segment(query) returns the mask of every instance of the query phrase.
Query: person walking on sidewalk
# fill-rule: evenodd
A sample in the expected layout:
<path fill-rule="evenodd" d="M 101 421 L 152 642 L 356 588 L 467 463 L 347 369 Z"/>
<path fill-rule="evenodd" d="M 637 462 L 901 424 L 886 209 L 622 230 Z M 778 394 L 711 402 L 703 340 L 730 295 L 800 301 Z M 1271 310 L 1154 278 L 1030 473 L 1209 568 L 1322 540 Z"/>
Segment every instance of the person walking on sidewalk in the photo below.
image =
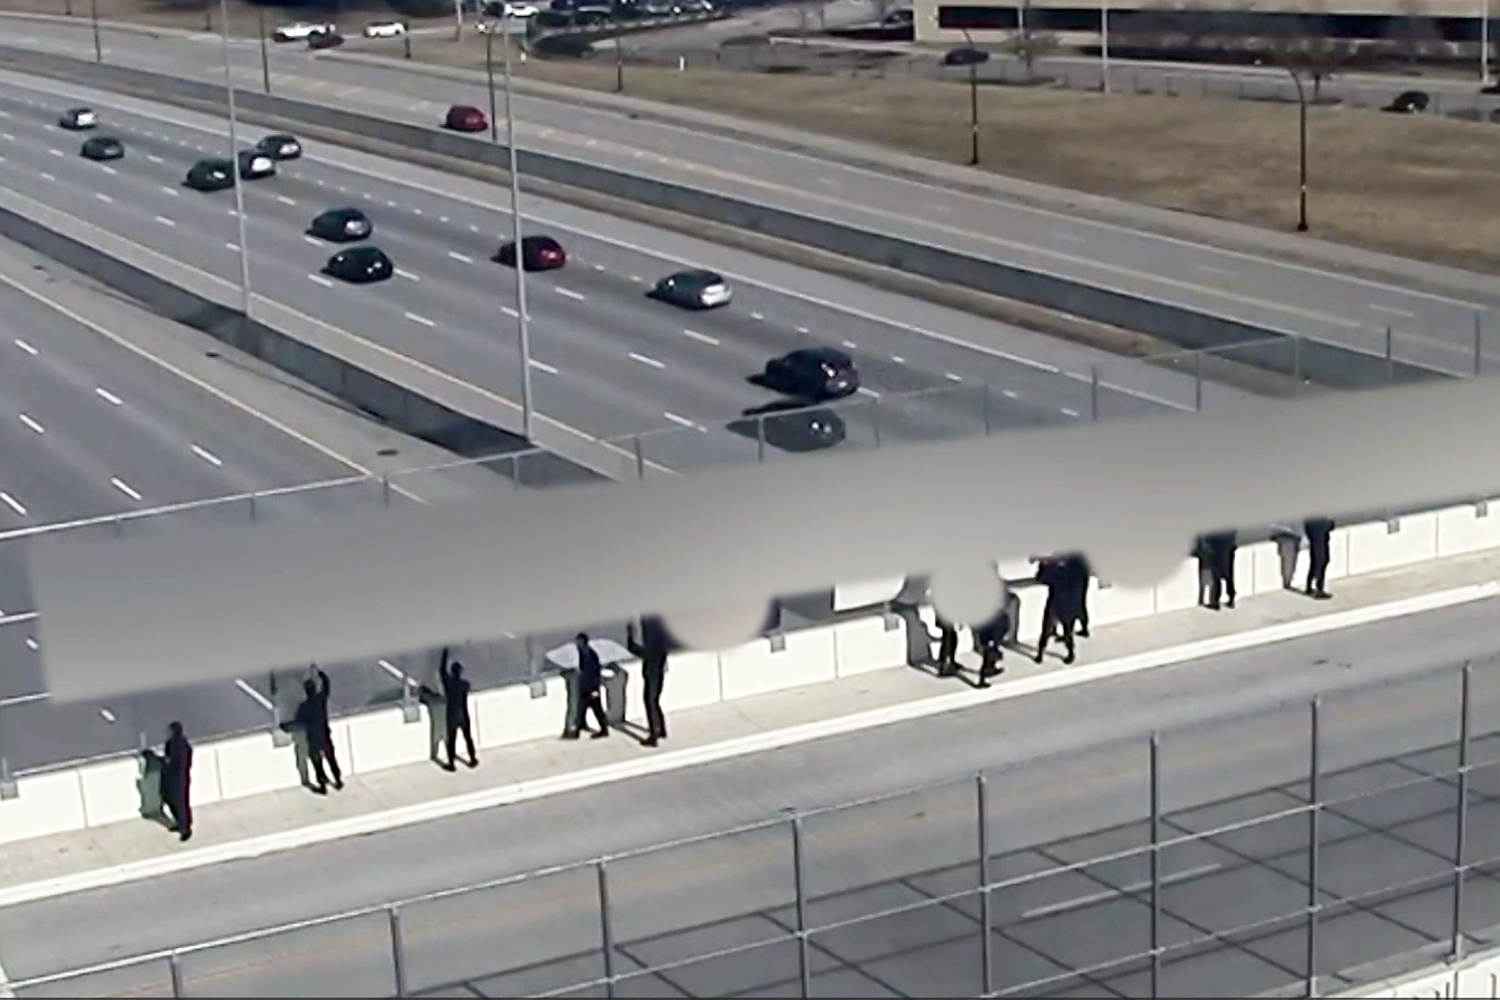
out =
<path fill-rule="evenodd" d="M 994 618 L 973 630 L 976 651 L 980 654 L 981 662 L 977 687 L 986 688 L 990 687 L 990 678 L 997 676 L 1005 669 L 998 664 L 1003 658 L 1003 643 L 1010 630 L 1010 618 L 1003 606 Z"/>
<path fill-rule="evenodd" d="M 587 634 L 580 632 L 574 637 L 578 658 L 578 675 L 574 725 L 567 738 L 577 739 L 585 727 L 586 712 L 592 711 L 599 727 L 593 738 L 601 738 L 609 736 L 609 727 L 602 700 L 602 665 L 597 653 L 593 649 Z"/>
<path fill-rule="evenodd" d="M 626 646 L 642 662 L 643 698 L 648 725 L 649 735 L 643 742 L 645 746 L 654 747 L 667 737 L 664 715 L 660 703 L 670 646 L 665 627 L 659 618 L 648 616 L 640 621 L 640 638 L 638 642 L 634 623 L 627 623 Z"/>
<path fill-rule="evenodd" d="M 449 770 L 456 770 L 456 747 L 458 734 L 462 732 L 469 757 L 468 766 L 472 768 L 479 765 L 473 736 L 469 706 L 470 683 L 463 675 L 463 665 L 457 661 L 449 662 L 449 647 L 443 647 L 438 674 L 442 683 L 445 712 L 445 736 Z"/>
<path fill-rule="evenodd" d="M 169 723 L 167 739 L 164 746 L 160 777 L 160 792 L 162 801 L 173 821 L 172 829 L 179 834 L 180 841 L 188 841 L 192 834 L 191 783 L 192 747 L 185 736 L 182 724 L 178 720 Z"/>
<path fill-rule="evenodd" d="M 1308 541 L 1310 561 L 1305 591 L 1308 595 L 1318 599 L 1327 599 L 1331 596 L 1326 589 L 1326 573 L 1330 558 L 1331 534 L 1335 526 L 1334 521 L 1326 517 L 1320 516 L 1306 519 L 1304 523 L 1304 530 Z"/>
<path fill-rule="evenodd" d="M 937 676 L 942 677 L 955 676 L 958 672 L 956 657 L 958 641 L 957 628 L 953 623 L 935 614 L 935 620 L 939 633 L 939 644 L 937 658 Z"/>
<path fill-rule="evenodd" d="M 1091 567 L 1083 553 L 1071 553 L 1062 557 L 1060 561 L 1063 576 L 1074 593 L 1072 600 L 1075 611 L 1076 635 L 1082 638 L 1088 638 L 1090 634 L 1087 604 L 1087 596 L 1092 574 Z"/>
<path fill-rule="evenodd" d="M 1219 611 L 1222 597 L 1229 609 L 1234 609 L 1236 597 L 1235 574 L 1235 561 L 1237 549 L 1237 531 L 1230 530 L 1212 533 L 1203 538 L 1208 554 L 1210 580 L 1208 608 Z"/>
<path fill-rule="evenodd" d="M 1049 640 L 1059 629 L 1066 649 L 1064 664 L 1072 664 L 1076 657 L 1074 627 L 1078 617 L 1077 600 L 1079 593 L 1059 559 L 1047 557 L 1038 560 L 1037 580 L 1048 588 L 1044 607 L 1041 634 L 1038 640 L 1035 661 L 1041 663 Z"/>
<path fill-rule="evenodd" d="M 293 721 L 286 725 L 285 729 L 300 728 L 304 734 L 309 761 L 312 765 L 317 782 L 315 790 L 318 794 L 327 794 L 327 774 L 331 772 L 335 789 L 343 789 L 341 772 L 334 750 L 328 710 L 331 683 L 326 673 L 313 664 L 312 670 L 316 673 L 317 681 L 309 678 L 303 682 L 305 698 L 297 707 Z"/>

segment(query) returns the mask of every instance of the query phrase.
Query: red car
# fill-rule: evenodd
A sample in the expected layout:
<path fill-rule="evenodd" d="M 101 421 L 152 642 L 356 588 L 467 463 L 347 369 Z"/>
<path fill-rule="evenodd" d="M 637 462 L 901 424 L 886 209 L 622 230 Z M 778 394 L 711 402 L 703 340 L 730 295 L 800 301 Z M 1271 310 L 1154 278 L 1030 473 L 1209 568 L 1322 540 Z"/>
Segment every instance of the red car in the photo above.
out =
<path fill-rule="evenodd" d="M 523 237 L 521 243 L 523 268 L 527 271 L 537 271 L 561 268 L 566 264 L 566 252 L 556 240 L 547 236 L 534 235 Z M 499 247 L 495 260 L 502 265 L 514 267 L 516 263 L 516 248 L 514 242 L 506 242 Z"/>
<path fill-rule="evenodd" d="M 444 123 L 446 128 L 462 132 L 478 132 L 486 130 L 489 126 L 484 112 L 474 106 L 460 105 L 453 105 L 448 111 Z"/>

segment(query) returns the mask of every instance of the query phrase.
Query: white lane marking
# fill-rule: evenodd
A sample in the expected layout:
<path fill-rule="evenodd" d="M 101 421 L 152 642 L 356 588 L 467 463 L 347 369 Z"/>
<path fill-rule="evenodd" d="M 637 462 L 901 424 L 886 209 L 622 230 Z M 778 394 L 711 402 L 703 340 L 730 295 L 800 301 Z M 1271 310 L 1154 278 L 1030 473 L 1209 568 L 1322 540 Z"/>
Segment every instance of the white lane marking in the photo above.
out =
<path fill-rule="evenodd" d="M 117 175 L 116 169 L 106 164 L 100 164 L 100 169 L 109 174 L 113 175 Z"/>
<path fill-rule="evenodd" d="M 764 321 L 764 315 L 758 312 L 753 312 L 749 314 L 753 320 L 760 321 Z"/>
<path fill-rule="evenodd" d="M 684 329 L 683 334 L 691 339 L 713 346 L 719 346 L 720 342 L 717 338 L 689 329 Z"/>
<path fill-rule="evenodd" d="M 6 141 L 15 141 L 15 137 L 14 134 L 8 132 L 0 133 Z"/>
<path fill-rule="evenodd" d="M 963 381 L 962 377 L 950 371 L 945 371 L 944 374 L 945 378 L 954 382 L 961 382 Z"/>
<path fill-rule="evenodd" d="M 681 426 L 697 430 L 706 433 L 706 428 L 689 419 L 670 411 L 664 411 L 663 416 L 670 421 Z"/>
<path fill-rule="evenodd" d="M 438 218 L 441 224 L 447 224 L 450 222 L 450 218 L 446 215 L 442 215 Z"/>
<path fill-rule="evenodd" d="M 64 156 L 64 154 L 62 151 L 52 147 L 49 151 L 52 155 L 60 158 Z"/>
<path fill-rule="evenodd" d="M 629 280 L 635 283 L 640 283 L 642 279 L 639 275 L 630 275 Z"/>
<path fill-rule="evenodd" d="M 560 294 L 579 301 L 583 301 L 585 296 L 575 291 L 559 286 L 554 286 L 555 290 Z"/>
<path fill-rule="evenodd" d="M 890 358 L 892 362 L 899 365 L 906 365 L 906 359 L 902 356 L 894 355 Z"/>
<path fill-rule="evenodd" d="M 1012 390 L 1006 389 L 1001 392 L 1005 397 L 1014 400 L 1019 398 L 1019 394 Z"/>
<path fill-rule="evenodd" d="M 1198 264 L 1198 270 L 1209 273 L 1227 276 L 1231 274 L 1230 270 L 1220 267 L 1204 264 Z"/>
<path fill-rule="evenodd" d="M 101 386 L 95 388 L 95 394 L 107 402 L 115 406 L 121 406 L 123 402 L 121 398 Z"/>
<path fill-rule="evenodd" d="M 1078 411 L 1066 407 L 1060 408 L 1060 412 L 1066 416 L 1073 418 L 1077 418 L 1079 415 Z"/>
<path fill-rule="evenodd" d="M 412 210 L 413 214 L 419 216 L 424 214 L 422 208 L 413 208 Z"/>
<path fill-rule="evenodd" d="M 321 275 L 315 274 L 308 274 L 309 279 L 325 287 L 332 288 L 334 283 L 329 279 Z"/>
<path fill-rule="evenodd" d="M 1056 231 L 1053 235 L 1058 239 L 1068 242 L 1079 244 L 1087 242 L 1086 238 L 1078 234 L 1061 231 Z"/>
<path fill-rule="evenodd" d="M 511 318 L 518 318 L 519 314 L 515 308 L 503 305 L 501 307 L 502 313 Z"/>
<path fill-rule="evenodd" d="M 1109 889 L 1023 911 L 1021 919 L 1026 920 L 1089 906 L 1098 903 L 1126 896 L 1133 896 L 1151 888 L 1152 882 L 1148 880 L 1124 886 L 1117 890 Z M 1220 863 L 1209 863 L 1169 875 L 1162 876 L 1159 881 L 1160 886 L 1188 880 L 1218 870 L 1222 867 Z"/>
<path fill-rule="evenodd" d="M 227 241 L 223 244 L 225 248 L 231 251 L 237 252 L 241 249 L 238 244 L 234 242 Z"/>
<path fill-rule="evenodd" d="M 857 344 L 851 340 L 846 339 L 841 342 L 843 347 L 850 349 L 857 349 Z"/>
<path fill-rule="evenodd" d="M 804 326 L 797 326 L 796 331 L 800 334 L 806 335 L 810 333 L 809 327 Z"/>
<path fill-rule="evenodd" d="M 323 244 L 319 240 L 308 234 L 303 234 L 302 239 L 308 244 L 316 246 L 322 246 Z"/>
<path fill-rule="evenodd" d="M 135 500 L 140 501 L 143 496 L 127 483 L 118 477 L 111 477 L 110 484 L 121 492 Z"/>
<path fill-rule="evenodd" d="M 405 312 L 404 315 L 407 320 L 429 327 L 435 327 L 435 321 L 411 312 Z"/>
<path fill-rule="evenodd" d="M 159 223 L 171 227 L 175 227 L 176 223 L 172 219 L 158 214 L 154 219 Z"/>
<path fill-rule="evenodd" d="M 421 280 L 419 276 L 413 273 L 397 267 L 394 272 L 399 276 L 415 282 Z"/>
<path fill-rule="evenodd" d="M 397 207 L 397 203 L 393 200 L 386 200 L 387 207 L 393 208 Z"/>
<path fill-rule="evenodd" d="M 164 162 L 163 158 L 155 154 L 148 154 L 148 159 L 150 162 L 159 164 Z"/>
<path fill-rule="evenodd" d="M 163 185 L 160 189 L 165 193 L 174 197 L 179 195 L 179 193 L 176 189 L 169 186 Z"/>
<path fill-rule="evenodd" d="M 878 399 L 882 395 L 877 391 L 864 386 L 860 386 L 857 391 L 860 394 Z"/>
<path fill-rule="evenodd" d="M 592 266 L 596 272 L 602 272 L 606 270 L 604 266 L 595 262 Z"/>
<path fill-rule="evenodd" d="M 368 192 L 364 192 L 362 196 L 366 201 L 374 200 L 372 194 Z"/>
<path fill-rule="evenodd" d="M 17 347 L 30 355 L 35 356 L 38 354 L 37 349 L 28 342 L 17 337 L 13 342 Z"/>
<path fill-rule="evenodd" d="M 554 366 L 539 361 L 535 359 L 530 359 L 530 365 L 548 374 L 554 375 L 558 375 L 558 369 Z"/>
<path fill-rule="evenodd" d="M 235 679 L 234 685 L 268 712 L 274 711 L 274 704 L 266 698 L 263 695 L 242 679 Z"/>
<path fill-rule="evenodd" d="M 116 715 L 108 707 L 100 707 L 99 712 L 100 717 L 107 723 L 114 724 L 117 720 Z"/>
<path fill-rule="evenodd" d="M 452 259 L 466 263 L 473 263 L 473 258 L 467 255 L 454 251 L 448 251 L 448 256 Z"/>
<path fill-rule="evenodd" d="M 25 413 L 19 413 L 19 419 L 23 424 L 36 433 L 40 435 L 45 433 L 44 427 L 37 421 Z"/>
<path fill-rule="evenodd" d="M 665 369 L 665 363 L 650 357 L 633 352 L 628 354 L 631 359 L 657 369 Z"/>
<path fill-rule="evenodd" d="M 283 195 L 278 195 L 277 200 L 282 203 L 290 206 L 294 206 L 298 203 L 293 199 Z"/>
<path fill-rule="evenodd" d="M 470 232 L 476 233 L 480 232 L 479 227 L 475 224 L 470 224 L 468 228 Z"/>
<path fill-rule="evenodd" d="M 233 208 L 227 209 L 227 214 L 232 218 L 237 218 L 239 214 L 237 210 Z"/>
<path fill-rule="evenodd" d="M 1415 318 L 1415 313 L 1404 309 L 1388 306 L 1377 303 L 1371 303 L 1369 307 L 1373 310 L 1399 316 L 1406 318 Z"/>
<path fill-rule="evenodd" d="M 39 174 L 45 180 L 51 182 L 56 180 L 56 178 L 53 174 L 44 171 Z"/>
<path fill-rule="evenodd" d="M 25 643 L 30 650 L 35 651 L 39 650 L 39 643 L 34 637 L 28 636 L 25 641 Z"/>
<path fill-rule="evenodd" d="M 28 515 L 27 508 L 22 504 L 11 494 L 4 491 L 0 491 L 0 502 L 2 502 L 19 516 L 24 517 Z"/>
<path fill-rule="evenodd" d="M 106 203 L 112 203 L 114 198 L 102 192 L 95 192 L 95 197 L 99 200 Z"/>
<path fill-rule="evenodd" d="M 223 461 L 212 453 L 195 443 L 191 446 L 193 453 L 205 461 L 217 467 L 223 467 Z"/>

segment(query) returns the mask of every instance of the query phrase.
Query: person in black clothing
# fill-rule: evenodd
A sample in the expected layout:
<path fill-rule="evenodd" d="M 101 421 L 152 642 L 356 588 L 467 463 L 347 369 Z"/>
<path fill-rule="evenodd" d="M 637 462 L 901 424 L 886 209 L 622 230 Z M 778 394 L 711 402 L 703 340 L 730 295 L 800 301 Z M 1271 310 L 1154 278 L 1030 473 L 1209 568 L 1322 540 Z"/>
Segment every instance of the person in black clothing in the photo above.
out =
<path fill-rule="evenodd" d="M 586 713 L 591 709 L 600 729 L 592 737 L 601 738 L 609 735 L 608 722 L 602 700 L 602 664 L 597 654 L 591 646 L 588 635 L 580 632 L 575 637 L 578 659 L 578 678 L 574 725 L 573 730 L 568 734 L 568 738 L 576 739 L 584 729 Z"/>
<path fill-rule="evenodd" d="M 981 657 L 978 686 L 982 688 L 990 687 L 990 678 L 1003 672 L 1004 668 L 997 665 L 1003 657 L 1002 644 L 1010 628 L 1010 619 L 1003 607 L 994 618 L 973 630 L 975 646 Z"/>
<path fill-rule="evenodd" d="M 332 685 L 326 673 L 314 666 L 318 680 L 306 679 L 303 684 L 305 697 L 296 710 L 294 718 L 284 729 L 300 728 L 305 735 L 308 756 L 317 780 L 316 791 L 320 794 L 327 794 L 327 773 L 331 772 L 335 789 L 342 789 L 343 785 L 340 768 L 335 756 L 327 706 Z"/>
<path fill-rule="evenodd" d="M 1061 629 L 1061 638 L 1066 648 L 1065 664 L 1072 664 L 1076 657 L 1074 626 L 1079 616 L 1078 607 L 1079 591 L 1060 559 L 1050 558 L 1039 559 L 1037 581 L 1047 586 L 1047 597 L 1044 607 L 1042 628 L 1035 656 L 1036 662 L 1041 663 L 1048 643 L 1055 631 Z"/>
<path fill-rule="evenodd" d="M 1331 533 L 1335 526 L 1333 520 L 1325 517 L 1313 517 L 1305 520 L 1304 529 L 1309 545 L 1310 564 L 1305 590 L 1307 594 L 1319 599 L 1326 599 L 1330 597 L 1326 589 L 1326 574 L 1330 556 Z"/>
<path fill-rule="evenodd" d="M 468 700 L 471 687 L 470 682 L 463 677 L 463 668 L 461 663 L 454 661 L 450 665 L 448 647 L 443 647 L 439 671 L 443 689 L 448 770 L 456 770 L 456 746 L 458 733 L 462 733 L 468 752 L 470 767 L 477 767 L 478 761 L 472 731 Z"/>
<path fill-rule="evenodd" d="M 192 832 L 191 783 L 192 748 L 185 736 L 181 722 L 174 721 L 169 724 L 169 734 L 165 744 L 161 766 L 160 785 L 161 798 L 173 821 L 172 829 L 178 832 L 181 842 L 190 839 Z"/>
<path fill-rule="evenodd" d="M 1208 607 L 1216 611 L 1220 608 L 1222 596 L 1228 608 L 1234 609 L 1236 597 L 1235 574 L 1235 560 L 1237 548 L 1237 532 L 1232 530 L 1216 532 L 1205 536 L 1203 541 L 1206 551 L 1210 578 Z"/>
<path fill-rule="evenodd" d="M 958 637 L 957 628 L 950 622 L 939 616 L 935 616 L 939 632 L 939 645 L 937 659 L 937 676 L 948 677 L 956 675 L 958 671 L 956 660 Z"/>
<path fill-rule="evenodd" d="M 654 747 L 667 736 L 664 717 L 660 704 L 670 646 L 664 624 L 657 617 L 645 617 L 640 622 L 640 641 L 637 641 L 634 623 L 627 624 L 626 644 L 631 653 L 642 660 L 643 697 L 650 735 L 642 742 L 645 746 Z"/>
<path fill-rule="evenodd" d="M 1060 562 L 1063 576 L 1068 586 L 1074 591 L 1073 604 L 1075 610 L 1076 636 L 1084 638 L 1089 637 L 1089 619 L 1087 607 L 1087 594 L 1092 574 L 1091 567 L 1082 553 L 1072 553 L 1061 557 Z M 1063 638 L 1060 634 L 1056 638 Z"/>

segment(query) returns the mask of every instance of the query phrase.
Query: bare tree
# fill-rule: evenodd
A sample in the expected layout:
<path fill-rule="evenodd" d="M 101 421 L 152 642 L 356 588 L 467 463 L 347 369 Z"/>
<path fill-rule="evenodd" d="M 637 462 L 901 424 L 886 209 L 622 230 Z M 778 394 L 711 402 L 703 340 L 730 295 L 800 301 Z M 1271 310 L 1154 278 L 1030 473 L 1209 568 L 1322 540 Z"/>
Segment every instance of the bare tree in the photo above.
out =
<path fill-rule="evenodd" d="M 1024 0 L 1018 11 L 1018 27 L 1004 42 L 1003 49 L 1017 57 L 1023 65 L 1026 81 L 1034 80 L 1035 61 L 1058 47 L 1058 39 L 1054 33 L 1036 30 L 1034 14 L 1029 0 Z"/>
<path fill-rule="evenodd" d="M 1400 16 L 1395 25 L 1392 38 L 1401 57 L 1414 64 L 1421 58 L 1430 54 L 1432 48 L 1441 38 L 1427 4 L 1422 0 L 1399 0 Z"/>
<path fill-rule="evenodd" d="M 1333 37 L 1329 32 L 1331 24 L 1320 3 L 1315 10 L 1293 16 L 1288 14 L 1272 23 L 1278 26 L 1263 38 L 1269 61 L 1311 79 L 1313 84 L 1312 99 L 1315 103 L 1321 99 L 1321 86 L 1325 80 L 1348 67 L 1358 56 L 1358 48 L 1352 41 Z"/>

